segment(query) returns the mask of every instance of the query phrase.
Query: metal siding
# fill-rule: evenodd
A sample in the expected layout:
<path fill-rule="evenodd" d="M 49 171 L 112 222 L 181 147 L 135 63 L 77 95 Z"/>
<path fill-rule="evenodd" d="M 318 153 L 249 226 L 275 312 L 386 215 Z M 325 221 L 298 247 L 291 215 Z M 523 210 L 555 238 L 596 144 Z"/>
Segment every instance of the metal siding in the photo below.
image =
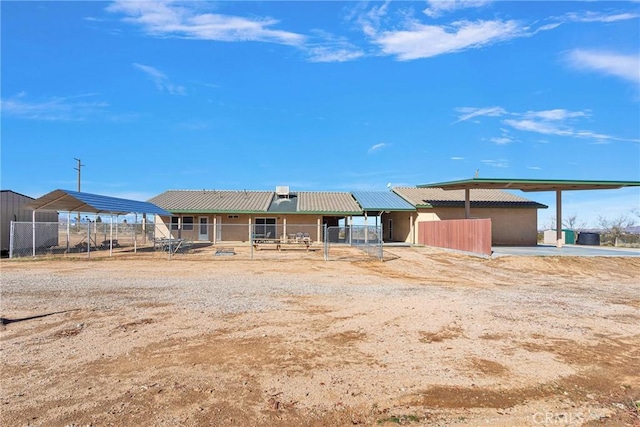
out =
<path fill-rule="evenodd" d="M 418 223 L 418 243 L 424 245 L 464 251 L 489 256 L 491 255 L 492 234 L 491 219 L 460 219 L 458 220 L 426 221 Z"/>

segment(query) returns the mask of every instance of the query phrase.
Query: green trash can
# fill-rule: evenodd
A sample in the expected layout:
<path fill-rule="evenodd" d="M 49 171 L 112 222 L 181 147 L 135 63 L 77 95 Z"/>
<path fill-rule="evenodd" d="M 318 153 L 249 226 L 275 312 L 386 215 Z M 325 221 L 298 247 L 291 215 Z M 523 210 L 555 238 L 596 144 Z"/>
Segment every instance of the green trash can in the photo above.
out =
<path fill-rule="evenodd" d="M 566 229 L 561 230 L 565 233 L 565 244 L 575 244 L 576 240 L 576 234 L 574 230 Z"/>

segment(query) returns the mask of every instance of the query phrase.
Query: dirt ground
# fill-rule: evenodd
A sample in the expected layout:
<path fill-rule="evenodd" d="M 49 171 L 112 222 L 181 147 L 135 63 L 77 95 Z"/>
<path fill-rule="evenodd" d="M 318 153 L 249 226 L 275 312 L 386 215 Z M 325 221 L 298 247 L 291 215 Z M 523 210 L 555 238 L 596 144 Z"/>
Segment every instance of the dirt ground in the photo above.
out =
<path fill-rule="evenodd" d="M 170 261 L 152 256 L 125 256 L 112 259 L 3 260 L 0 264 L 2 292 L 0 424 L 4 426 L 139 426 L 228 426 L 459 425 L 506 426 L 571 425 L 640 426 L 640 258 L 510 257 L 484 259 L 425 248 L 390 248 L 384 261 L 328 261 L 317 259 L 246 260 L 178 257 Z"/>

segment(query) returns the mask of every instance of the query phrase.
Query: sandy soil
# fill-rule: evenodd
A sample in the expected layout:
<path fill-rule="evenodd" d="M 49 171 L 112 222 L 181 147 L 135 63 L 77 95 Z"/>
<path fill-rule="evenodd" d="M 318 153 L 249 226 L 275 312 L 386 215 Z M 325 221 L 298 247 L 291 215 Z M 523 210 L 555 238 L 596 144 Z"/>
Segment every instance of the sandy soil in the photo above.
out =
<path fill-rule="evenodd" d="M 2 261 L 0 425 L 185 426 L 218 425 L 296 426 L 371 425 L 610 425 L 640 426 L 640 258 L 509 257 L 482 259 L 425 248 L 393 248 L 386 254 L 387 262 L 282 258 L 269 261 L 178 257 L 172 261 L 142 256 L 95 260 Z"/>

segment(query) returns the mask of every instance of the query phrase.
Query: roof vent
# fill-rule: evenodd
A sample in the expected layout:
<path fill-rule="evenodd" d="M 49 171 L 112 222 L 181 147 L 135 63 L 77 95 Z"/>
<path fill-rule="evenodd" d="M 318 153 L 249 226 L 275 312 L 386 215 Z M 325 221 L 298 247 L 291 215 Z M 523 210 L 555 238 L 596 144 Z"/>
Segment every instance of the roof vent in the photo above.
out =
<path fill-rule="evenodd" d="M 289 186 L 276 186 L 276 190 L 275 191 L 277 196 L 280 197 L 286 197 L 288 198 L 290 193 L 290 189 Z"/>

